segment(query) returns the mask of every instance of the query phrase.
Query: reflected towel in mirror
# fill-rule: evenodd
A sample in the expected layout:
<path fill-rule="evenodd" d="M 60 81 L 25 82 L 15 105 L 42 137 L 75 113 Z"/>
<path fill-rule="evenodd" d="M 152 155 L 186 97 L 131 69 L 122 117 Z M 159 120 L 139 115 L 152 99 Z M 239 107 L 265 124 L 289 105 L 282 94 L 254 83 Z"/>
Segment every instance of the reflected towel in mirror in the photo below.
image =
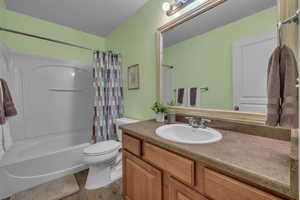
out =
<path fill-rule="evenodd" d="M 187 94 L 188 100 L 188 105 L 186 106 L 193 107 L 200 107 L 200 92 L 199 88 L 189 88 L 188 91 L 188 96 Z"/>
<path fill-rule="evenodd" d="M 187 89 L 183 88 L 177 88 L 176 91 L 176 104 L 182 106 L 187 106 L 188 102 L 188 94 Z"/>

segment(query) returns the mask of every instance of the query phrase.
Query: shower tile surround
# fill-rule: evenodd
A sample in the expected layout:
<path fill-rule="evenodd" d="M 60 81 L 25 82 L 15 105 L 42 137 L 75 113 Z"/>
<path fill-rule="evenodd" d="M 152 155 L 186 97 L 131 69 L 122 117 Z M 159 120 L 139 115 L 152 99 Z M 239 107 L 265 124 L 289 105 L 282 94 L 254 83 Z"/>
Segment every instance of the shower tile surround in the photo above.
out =
<path fill-rule="evenodd" d="M 134 124 L 121 126 L 124 132 L 145 142 L 149 142 L 170 151 L 194 160 L 201 162 L 214 169 L 219 170 L 246 183 L 248 183 L 268 191 L 273 191 L 273 193 L 294 199 L 297 193 L 298 183 L 298 167 L 298 135 L 287 129 L 283 129 L 247 124 L 236 123 L 219 120 L 214 120 L 209 126 L 217 129 L 224 135 L 223 142 L 212 144 L 213 147 L 197 145 L 186 145 L 178 144 L 164 140 L 155 135 L 155 129 L 165 123 L 157 123 L 153 121 L 146 121 Z M 184 116 L 177 116 L 178 123 L 184 122 Z M 273 165 L 277 165 L 271 170 L 264 166 Z M 261 157 L 259 151 L 270 151 L 268 152 L 261 152 L 266 155 Z M 277 152 L 275 156 L 270 156 L 274 150 Z M 252 155 L 251 160 L 246 155 Z M 240 147 L 242 152 L 238 150 L 239 143 Z M 234 157 L 229 158 L 227 153 Z M 252 145 L 257 146 L 254 150 Z M 260 144 L 258 148 L 257 143 Z"/>

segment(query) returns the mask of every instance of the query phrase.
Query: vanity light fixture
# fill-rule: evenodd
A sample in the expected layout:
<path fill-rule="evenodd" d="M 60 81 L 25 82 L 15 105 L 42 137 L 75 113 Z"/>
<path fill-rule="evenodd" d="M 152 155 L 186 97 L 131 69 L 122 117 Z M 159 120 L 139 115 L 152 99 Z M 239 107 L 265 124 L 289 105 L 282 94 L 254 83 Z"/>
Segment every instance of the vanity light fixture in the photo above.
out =
<path fill-rule="evenodd" d="M 192 2 L 195 1 L 199 2 L 199 6 L 200 5 L 205 3 L 210 0 L 173 0 L 176 1 L 172 4 L 168 2 L 164 2 L 162 6 L 163 11 L 165 11 L 168 16 L 170 16 L 174 14 L 183 8 L 188 5 Z"/>

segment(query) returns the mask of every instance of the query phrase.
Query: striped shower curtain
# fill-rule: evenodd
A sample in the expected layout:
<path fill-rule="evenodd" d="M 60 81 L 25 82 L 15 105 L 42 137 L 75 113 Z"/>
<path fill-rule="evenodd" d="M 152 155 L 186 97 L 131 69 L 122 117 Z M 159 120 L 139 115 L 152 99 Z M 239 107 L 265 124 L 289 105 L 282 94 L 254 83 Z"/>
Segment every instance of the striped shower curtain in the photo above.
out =
<path fill-rule="evenodd" d="M 120 54 L 114 54 L 111 52 L 96 52 L 94 55 L 94 60 L 93 73 L 95 93 L 94 112 L 93 137 L 95 141 L 103 141 L 107 140 L 116 139 L 116 132 L 114 120 L 123 116 L 123 96 L 122 73 L 122 60 Z"/>

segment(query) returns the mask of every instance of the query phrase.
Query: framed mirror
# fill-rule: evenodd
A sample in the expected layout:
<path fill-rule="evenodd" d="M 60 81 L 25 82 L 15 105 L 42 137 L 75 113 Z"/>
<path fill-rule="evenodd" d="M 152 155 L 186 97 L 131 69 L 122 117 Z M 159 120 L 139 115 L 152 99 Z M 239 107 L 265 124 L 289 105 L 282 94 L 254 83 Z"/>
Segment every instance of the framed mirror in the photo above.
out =
<path fill-rule="evenodd" d="M 267 100 L 267 73 L 268 61 L 277 44 L 277 29 L 278 13 L 276 0 L 209 0 L 185 16 L 176 19 L 158 29 L 157 34 L 157 101 L 172 105 L 171 109 L 178 113 L 194 115 L 211 116 L 241 121 L 264 123 Z"/>

